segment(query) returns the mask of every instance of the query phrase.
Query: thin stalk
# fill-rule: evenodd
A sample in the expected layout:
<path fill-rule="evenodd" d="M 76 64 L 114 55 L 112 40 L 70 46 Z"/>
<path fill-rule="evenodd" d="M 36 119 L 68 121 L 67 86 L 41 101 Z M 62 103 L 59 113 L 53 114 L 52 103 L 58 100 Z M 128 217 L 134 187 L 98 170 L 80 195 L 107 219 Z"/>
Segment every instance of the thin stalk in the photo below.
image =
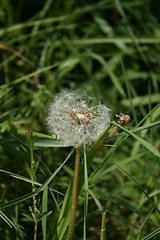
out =
<path fill-rule="evenodd" d="M 36 188 L 34 183 L 36 180 L 36 175 L 35 177 L 36 170 L 34 156 L 33 150 L 34 148 L 34 139 L 32 135 L 32 133 L 28 132 L 27 131 L 28 146 L 29 144 L 30 154 L 31 161 L 30 170 L 30 175 L 32 183 L 32 192 L 35 192 Z M 32 216 L 34 221 L 34 240 L 38 239 L 37 238 L 37 229 L 38 225 L 39 213 L 37 209 L 37 204 L 36 202 L 37 200 L 35 195 L 33 195 L 33 210 L 31 209 Z"/>
<path fill-rule="evenodd" d="M 80 148 L 77 148 L 76 151 L 75 163 L 74 178 L 73 182 L 72 199 L 72 203 L 70 216 L 69 227 L 68 226 L 67 240 L 71 240 L 73 236 L 75 223 L 76 214 L 77 202 L 78 194 L 77 196 L 78 190 L 78 181 L 79 175 L 80 159 Z"/>
<path fill-rule="evenodd" d="M 34 216 L 34 224 L 35 222 L 34 229 L 34 240 L 38 239 L 37 238 L 37 231 L 38 221 L 38 217 L 36 203 L 36 196 L 33 196 L 33 200 Z M 35 178 L 35 166 L 34 166 L 35 164 L 33 154 L 33 150 L 31 147 L 31 172 L 32 188 L 32 192 L 36 191 L 35 190 L 35 186 L 34 184 Z"/>
<path fill-rule="evenodd" d="M 19 212 L 18 205 L 16 205 L 15 208 L 15 218 L 17 226 L 18 226 L 18 218 Z M 19 240 L 18 233 L 16 230 L 16 240 Z"/>
<path fill-rule="evenodd" d="M 100 240 L 106 240 L 106 229 L 105 225 L 106 219 L 106 213 L 105 211 L 102 215 L 102 220 L 101 231 L 101 235 Z"/>
<path fill-rule="evenodd" d="M 84 229 L 83 236 L 83 240 L 86 240 L 87 238 L 86 234 L 87 228 L 87 219 L 88 203 L 88 174 L 87 165 L 86 150 L 85 145 L 84 147 L 84 170 L 85 186 L 85 194 L 84 209 Z"/>

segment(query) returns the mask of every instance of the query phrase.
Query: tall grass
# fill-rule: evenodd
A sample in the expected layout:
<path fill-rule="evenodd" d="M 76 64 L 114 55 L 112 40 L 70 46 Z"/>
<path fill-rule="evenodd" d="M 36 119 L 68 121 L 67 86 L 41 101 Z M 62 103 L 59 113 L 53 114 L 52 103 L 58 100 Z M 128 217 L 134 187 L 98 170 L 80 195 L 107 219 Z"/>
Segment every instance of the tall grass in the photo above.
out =
<path fill-rule="evenodd" d="M 83 239 L 94 240 L 102 238 L 103 227 L 105 226 L 106 239 L 145 240 L 149 239 L 158 240 L 160 235 L 159 220 L 159 185 L 160 181 L 159 154 L 160 142 L 159 138 L 160 98 L 160 35 L 159 2 L 154 0 L 146 1 L 109 0 L 95 1 L 54 1 L 50 0 L 42 1 L 4 1 L 0 4 L 0 77 L 1 81 L 0 96 L 0 230 L 0 239 L 10 240 L 33 239 L 40 239 L 47 240 L 66 239 L 71 203 L 74 162 L 74 151 L 71 147 L 65 148 L 62 142 L 52 138 L 47 130 L 45 121 L 49 104 L 56 93 L 65 89 L 84 89 L 87 94 L 101 99 L 103 103 L 111 109 L 111 123 L 93 145 L 82 151 L 79 180 L 79 192 L 74 239 Z M 130 123 L 120 127 L 120 131 L 113 137 L 107 138 L 107 133 L 112 131 L 116 123 L 115 115 L 121 112 L 130 115 L 131 119 Z M 105 219 L 102 227 L 102 215 L 106 211 Z"/>

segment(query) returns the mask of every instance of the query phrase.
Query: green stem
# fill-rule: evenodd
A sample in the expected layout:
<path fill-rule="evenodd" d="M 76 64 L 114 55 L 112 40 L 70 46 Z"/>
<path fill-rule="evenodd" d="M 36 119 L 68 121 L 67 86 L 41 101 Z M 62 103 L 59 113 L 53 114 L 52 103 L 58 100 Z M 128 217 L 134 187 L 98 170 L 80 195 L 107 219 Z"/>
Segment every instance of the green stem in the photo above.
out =
<path fill-rule="evenodd" d="M 79 170 L 80 164 L 80 148 L 77 148 L 76 151 L 75 165 L 74 176 L 73 184 L 72 197 L 72 203 L 70 216 L 69 227 L 68 226 L 67 240 L 71 240 L 73 236 L 74 231 L 75 219 L 76 215 L 77 201 L 78 185 Z"/>
<path fill-rule="evenodd" d="M 34 240 L 38 239 L 37 238 L 37 231 L 38 223 L 36 218 L 35 220 L 34 233 Z"/>
<path fill-rule="evenodd" d="M 105 211 L 102 215 L 102 220 L 101 231 L 101 235 L 100 240 L 106 240 L 106 229 L 105 225 L 106 219 L 106 213 Z"/>
<path fill-rule="evenodd" d="M 35 186 L 34 184 L 35 178 L 35 165 L 33 153 L 33 147 L 31 144 L 31 150 L 30 148 L 31 154 L 31 172 L 32 188 L 32 192 L 36 191 L 35 190 Z M 33 200 L 34 216 L 34 225 L 35 223 L 34 228 L 34 240 L 38 239 L 37 238 L 37 234 L 38 220 L 38 216 L 36 204 L 36 198 L 37 197 L 33 196 Z"/>

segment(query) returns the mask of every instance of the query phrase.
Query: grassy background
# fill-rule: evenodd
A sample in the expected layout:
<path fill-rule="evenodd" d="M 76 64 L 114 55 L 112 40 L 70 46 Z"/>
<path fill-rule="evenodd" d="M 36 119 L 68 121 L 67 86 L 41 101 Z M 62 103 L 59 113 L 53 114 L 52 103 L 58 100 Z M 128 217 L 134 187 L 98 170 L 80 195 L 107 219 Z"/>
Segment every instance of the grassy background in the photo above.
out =
<path fill-rule="evenodd" d="M 36 186 L 37 213 L 39 213 L 38 232 L 37 239 L 62 239 L 56 235 L 57 229 L 65 234 L 67 222 L 61 225 L 57 221 L 62 214 L 68 220 L 68 215 L 63 211 L 62 203 L 66 211 L 71 190 L 66 194 L 74 170 L 74 154 L 72 154 L 65 165 L 61 165 L 64 160 L 71 152 L 71 148 L 48 147 L 48 142 L 41 141 L 42 136 L 37 134 L 35 139 L 26 136 L 26 130 L 33 132 L 48 134 L 45 121 L 48 106 L 56 93 L 67 88 L 85 90 L 88 95 L 100 98 L 104 104 L 112 109 L 111 119 L 115 121 L 115 114 L 122 112 L 131 116 L 131 121 L 125 128 L 133 129 L 143 125 L 145 130 L 137 132 L 138 140 L 130 136 L 119 135 L 111 141 L 109 145 L 104 145 L 101 152 L 95 156 L 95 144 L 91 149 L 87 147 L 87 157 L 92 163 L 88 173 L 89 196 L 87 220 L 87 239 L 100 239 L 101 215 L 103 211 L 107 212 L 106 225 L 107 239 L 159 239 L 160 230 L 158 205 L 159 197 L 160 176 L 159 159 L 151 150 L 151 146 L 160 149 L 159 127 L 160 109 L 158 105 L 160 98 L 160 31 L 159 2 L 154 0 L 138 0 L 130 1 L 124 0 L 80 1 L 62 1 L 42 0 L 38 1 L 2 0 L 0 6 L 0 77 L 1 81 L 0 98 L 0 198 L 1 204 L 0 217 L 0 239 L 33 239 L 34 227 L 34 218 L 32 193 L 33 189 L 29 179 L 34 178 L 38 184 L 44 184 L 41 190 Z M 83 239 L 83 208 L 85 195 L 83 186 L 79 197 L 76 224 L 75 239 Z M 36 166 L 36 173 L 31 170 L 31 158 Z M 33 141 L 37 141 L 37 145 L 34 149 L 34 160 L 32 159 Z M 144 146 L 141 138 L 150 144 L 147 150 Z M 82 185 L 84 178 L 81 170 L 80 180 Z M 52 182 L 45 182 L 51 176 Z M 54 172 L 61 167 L 57 174 Z"/>

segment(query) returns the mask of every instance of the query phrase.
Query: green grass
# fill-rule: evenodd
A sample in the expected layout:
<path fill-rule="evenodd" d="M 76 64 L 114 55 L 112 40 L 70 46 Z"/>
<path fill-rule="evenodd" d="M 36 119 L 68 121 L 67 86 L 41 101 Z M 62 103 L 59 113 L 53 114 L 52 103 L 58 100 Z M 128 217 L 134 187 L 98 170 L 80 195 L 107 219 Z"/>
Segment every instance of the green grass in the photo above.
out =
<path fill-rule="evenodd" d="M 15 1 L 3 0 L 0 6 L 0 109 L 0 239 L 11 240 L 34 239 L 34 230 L 37 222 L 37 240 L 55 240 L 66 239 L 71 201 L 75 151 L 71 147 L 65 148 L 62 141 L 58 141 L 49 135 L 46 122 L 48 107 L 56 94 L 65 89 L 81 89 L 91 96 L 101 99 L 104 104 L 111 109 L 111 123 L 93 145 L 81 150 L 81 160 L 75 234 L 75 240 L 83 239 L 92 240 L 105 239 L 102 234 L 105 225 L 106 239 L 145 240 L 149 239 L 156 240 L 160 238 L 160 212 L 159 199 L 160 169 L 159 165 L 160 155 L 159 151 L 160 147 L 159 131 L 160 125 L 160 56 L 160 25 L 159 10 L 160 4 L 154 0 L 142 1 L 138 0 L 130 1 L 125 0 L 79 1 L 54 1 L 50 0 L 30 1 Z M 131 122 L 121 127 L 117 135 L 109 138 L 105 135 L 116 126 L 116 113 L 130 114 Z"/>

